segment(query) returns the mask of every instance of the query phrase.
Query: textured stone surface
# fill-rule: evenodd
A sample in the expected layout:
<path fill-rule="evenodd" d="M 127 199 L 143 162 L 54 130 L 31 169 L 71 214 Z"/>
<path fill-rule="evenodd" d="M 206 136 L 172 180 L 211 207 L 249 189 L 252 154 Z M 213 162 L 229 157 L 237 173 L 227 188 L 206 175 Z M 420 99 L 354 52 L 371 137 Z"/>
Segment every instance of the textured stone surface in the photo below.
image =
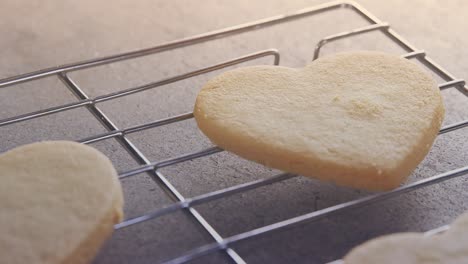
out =
<path fill-rule="evenodd" d="M 0 78 L 66 63 L 148 47 L 164 42 L 325 2 L 312 0 L 272 1 L 181 1 L 20 1 L 2 0 L 0 11 Z M 341 257 L 354 245 L 375 236 L 398 231 L 424 231 L 449 222 L 468 208 L 468 194 L 464 177 L 388 200 L 237 244 L 234 248 L 248 263 L 321 263 Z M 322 37 L 364 25 L 365 21 L 348 10 L 341 10 L 186 48 L 74 73 L 70 75 L 91 96 L 97 96 L 179 74 L 267 48 L 278 48 L 281 53 L 281 64 L 287 66 L 302 66 L 312 58 L 313 48 Z M 362 192 L 321 183 L 310 179 L 300 177 L 199 206 L 199 211 L 222 236 L 228 236 L 366 195 Z M 438 1 L 380 1 L 364 0 L 360 3 L 382 20 L 388 22 L 404 37 L 460 78 L 468 78 L 468 39 L 465 33 L 464 18 L 468 8 L 463 0 Z M 95 263 L 155 263 L 175 257 L 192 248 L 211 242 L 211 238 L 185 213 L 180 212 L 116 232 Z M 99 104 L 103 111 L 122 128 L 190 111 L 198 90 L 215 72 L 119 99 Z M 276 172 L 236 157 L 228 152 L 211 156 L 161 170 L 182 194 L 188 197 L 270 176 Z M 106 131 L 88 111 L 82 108 L 0 128 L 0 152 L 18 145 L 46 139 L 79 139 Z M 211 144 L 198 130 L 193 120 L 182 122 L 133 134 L 128 136 L 142 152 L 154 161 L 205 148 Z M 55 77 L 0 89 L 0 119 L 77 100 Z M 431 152 L 409 180 L 414 181 L 468 164 L 467 128 L 438 137 Z M 123 181 L 127 217 L 135 216 L 171 204 L 171 199 L 147 175 L 141 174 Z M 371 49 L 399 53 L 404 52 L 379 33 L 375 32 L 329 44 L 323 50 L 323 54 L 355 49 Z M 468 118 L 468 99 L 452 88 L 443 92 L 447 110 L 445 125 Z M 120 172 L 138 166 L 114 139 L 93 144 L 112 159 Z M 223 254 L 219 253 L 199 259 L 196 263 L 219 263 L 227 260 Z M 242 65 L 271 64 L 273 58 L 263 58 Z"/>

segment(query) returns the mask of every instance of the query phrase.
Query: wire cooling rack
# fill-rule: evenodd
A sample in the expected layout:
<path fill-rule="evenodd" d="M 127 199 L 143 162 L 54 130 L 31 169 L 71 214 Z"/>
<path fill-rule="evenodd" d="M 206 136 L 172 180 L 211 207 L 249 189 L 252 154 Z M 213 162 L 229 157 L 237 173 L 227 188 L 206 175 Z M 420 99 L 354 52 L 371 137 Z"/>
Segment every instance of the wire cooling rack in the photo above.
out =
<path fill-rule="evenodd" d="M 305 222 L 317 220 L 347 210 L 370 204 L 421 188 L 468 174 L 468 166 L 449 171 L 411 183 L 388 192 L 373 194 L 365 197 L 335 205 L 227 237 L 222 237 L 194 207 L 212 201 L 296 177 L 296 175 L 285 173 L 188 198 L 182 195 L 159 169 L 224 151 L 217 147 L 211 147 L 204 150 L 174 157 L 166 160 L 150 161 L 128 137 L 129 134 L 194 118 L 191 112 L 127 128 L 120 128 L 97 106 L 101 103 L 218 70 L 263 57 L 272 57 L 274 66 L 280 64 L 280 53 L 274 49 L 263 50 L 214 65 L 140 86 L 90 98 L 67 73 L 175 49 L 263 28 L 339 9 L 349 9 L 367 21 L 369 25 L 323 38 L 315 47 L 314 59 L 319 57 L 321 48 L 328 43 L 373 31 L 379 31 L 407 52 L 403 57 L 417 60 L 446 81 L 439 84 L 439 89 L 456 88 L 463 96 L 468 96 L 468 90 L 463 79 L 458 79 L 427 56 L 425 52 L 417 49 L 393 30 L 388 24 L 381 21 L 356 3 L 348 1 L 339 1 L 303 9 L 293 13 L 271 17 L 182 39 L 146 49 L 50 68 L 0 80 L 0 88 L 51 76 L 57 76 L 78 99 L 78 101 L 0 120 L 0 127 L 9 125 L 81 107 L 86 108 L 104 125 L 108 132 L 79 140 L 80 143 L 88 144 L 112 138 L 116 139 L 141 166 L 119 173 L 121 179 L 130 177 L 145 172 L 150 174 L 152 178 L 172 196 L 174 202 L 170 205 L 143 215 L 126 220 L 114 226 L 117 232 L 121 229 L 183 210 L 187 211 L 195 221 L 213 238 L 214 242 L 192 250 L 166 263 L 183 263 L 213 252 L 223 252 L 235 263 L 245 263 L 242 257 L 231 247 L 243 241 Z M 468 126 L 468 119 L 443 127 L 438 134 L 448 133 Z"/>

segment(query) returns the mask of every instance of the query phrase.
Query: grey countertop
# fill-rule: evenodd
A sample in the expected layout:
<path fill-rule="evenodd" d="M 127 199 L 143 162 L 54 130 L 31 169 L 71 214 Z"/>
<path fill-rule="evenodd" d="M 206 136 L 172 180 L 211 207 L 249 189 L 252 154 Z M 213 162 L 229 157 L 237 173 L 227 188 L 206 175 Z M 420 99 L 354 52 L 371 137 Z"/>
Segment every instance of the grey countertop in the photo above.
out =
<path fill-rule="evenodd" d="M 189 1 L 123 1 L 19 1 L 7 0 L 0 3 L 0 78 L 67 63 L 153 46 L 160 43 L 277 14 L 285 13 L 326 1 L 304 0 L 280 1 L 229 1 L 225 0 Z M 400 231 L 424 231 L 449 223 L 468 208 L 468 195 L 466 179 L 462 177 L 387 200 L 236 244 L 232 247 L 247 263 L 321 263 L 340 258 L 353 246 L 375 236 Z M 299 67 L 311 60 L 315 43 L 325 36 L 367 24 L 355 14 L 344 9 L 264 29 L 198 45 L 70 74 L 73 79 L 92 97 L 147 83 L 203 67 L 267 48 L 277 48 L 281 54 L 281 65 Z M 195 207 L 202 216 L 224 237 L 242 232 L 367 195 L 362 191 L 339 187 L 302 177 L 291 179 Z M 468 78 L 468 38 L 465 19 L 468 8 L 466 1 L 448 0 L 443 2 L 418 0 L 371 1 L 361 0 L 361 4 L 438 62 L 459 78 Z M 156 263 L 176 257 L 193 248 L 214 242 L 187 213 L 181 211 L 117 231 L 94 263 Z M 273 175 L 277 172 L 224 152 L 162 169 L 161 173 L 187 198 Z M 101 109 L 121 128 L 127 127 L 190 111 L 200 86 L 218 71 L 100 104 Z M 49 139 L 79 139 L 105 132 L 105 128 L 83 107 L 0 128 L 0 152 L 22 144 Z M 198 130 L 193 120 L 189 120 L 132 134 L 127 137 L 153 162 L 209 147 L 210 143 Z M 55 76 L 0 90 L 0 119 L 77 100 Z M 439 136 L 431 152 L 407 182 L 412 182 L 453 169 L 468 165 L 468 142 L 467 128 Z M 144 173 L 122 181 L 125 195 L 127 217 L 134 217 L 171 204 L 171 198 Z M 339 51 L 358 49 L 380 50 L 402 54 L 402 50 L 392 43 L 379 31 L 329 44 L 323 50 L 323 55 Z M 447 111 L 444 125 L 468 119 L 468 99 L 454 89 L 443 90 Z M 119 171 L 125 171 L 138 165 L 114 138 L 93 145 L 110 157 Z M 195 263 L 229 263 L 224 253 L 215 253 L 199 259 Z M 271 64 L 271 57 L 242 64 Z"/>

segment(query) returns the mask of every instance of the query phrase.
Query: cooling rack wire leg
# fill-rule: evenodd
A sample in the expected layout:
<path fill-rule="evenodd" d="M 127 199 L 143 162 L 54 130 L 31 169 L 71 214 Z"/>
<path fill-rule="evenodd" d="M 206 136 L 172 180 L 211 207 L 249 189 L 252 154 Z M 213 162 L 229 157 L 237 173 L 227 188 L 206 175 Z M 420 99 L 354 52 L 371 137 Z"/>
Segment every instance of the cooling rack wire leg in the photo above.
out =
<path fill-rule="evenodd" d="M 313 60 L 316 60 L 319 56 L 320 50 L 325 44 L 341 39 L 348 37 L 357 35 L 378 30 L 385 30 L 389 28 L 389 24 L 387 23 L 381 23 L 379 24 L 375 24 L 366 26 L 356 29 L 353 30 L 340 33 L 326 37 L 319 41 L 315 48 L 314 53 Z"/>

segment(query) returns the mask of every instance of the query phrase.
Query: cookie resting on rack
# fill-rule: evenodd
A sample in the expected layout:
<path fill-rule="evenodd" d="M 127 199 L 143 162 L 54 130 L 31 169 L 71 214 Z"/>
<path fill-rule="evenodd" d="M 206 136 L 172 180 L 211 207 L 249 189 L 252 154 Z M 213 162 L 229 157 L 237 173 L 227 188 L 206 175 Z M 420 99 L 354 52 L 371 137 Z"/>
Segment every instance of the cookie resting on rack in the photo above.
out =
<path fill-rule="evenodd" d="M 403 264 L 417 264 L 434 263 L 455 264 L 468 263 L 468 213 L 465 213 L 456 220 L 452 225 L 449 230 L 443 233 L 430 236 L 425 235 L 421 233 L 399 233 L 388 235 L 373 239 L 357 247 L 345 256 L 344 260 L 344 264 L 354 264 L 369 263 L 390 264 L 394 263 Z"/>
<path fill-rule="evenodd" d="M 116 171 L 107 157 L 91 147 L 76 143 L 63 141 L 33 143 L 19 147 L 0 155 L 0 235 L 0 263 L 19 264 L 29 263 L 46 264 L 70 263 L 75 264 L 89 263 L 94 257 L 105 240 L 111 235 L 114 225 L 122 220 L 123 195 Z"/>
<path fill-rule="evenodd" d="M 292 68 L 277 66 L 254 66 L 227 71 L 207 82 L 197 96 L 194 113 L 199 128 L 213 143 L 244 158 L 278 169 L 311 177 L 345 186 L 376 191 L 393 189 L 403 183 L 429 151 L 440 129 L 444 114 L 442 97 L 435 80 L 416 64 L 398 56 L 377 52 L 361 51 L 337 54 L 319 59 L 302 68 Z"/>

